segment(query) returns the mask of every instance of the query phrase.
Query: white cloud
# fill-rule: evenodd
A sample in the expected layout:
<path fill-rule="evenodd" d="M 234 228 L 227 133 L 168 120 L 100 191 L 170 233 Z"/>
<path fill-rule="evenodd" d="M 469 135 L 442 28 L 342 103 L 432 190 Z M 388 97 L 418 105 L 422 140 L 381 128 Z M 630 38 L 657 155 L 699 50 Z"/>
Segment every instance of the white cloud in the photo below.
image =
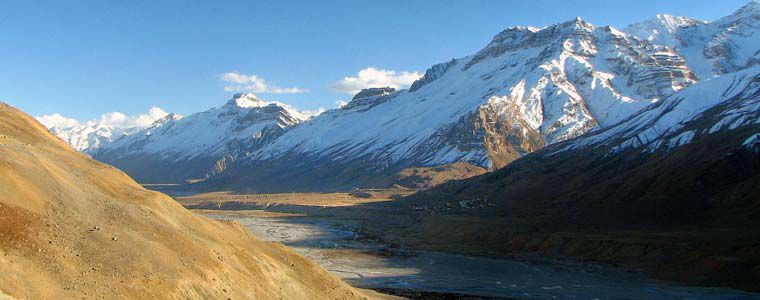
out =
<path fill-rule="evenodd" d="M 255 75 L 248 75 L 235 72 L 229 72 L 221 75 L 220 78 L 230 85 L 225 86 L 224 90 L 230 92 L 234 92 L 247 91 L 257 93 L 290 94 L 310 92 L 308 90 L 295 87 L 284 88 L 270 85 L 262 78 Z"/>
<path fill-rule="evenodd" d="M 50 115 L 45 115 L 36 117 L 37 120 L 47 128 L 57 127 L 62 128 L 68 128 L 76 126 L 80 124 L 76 119 L 70 118 L 65 117 L 57 113 Z"/>
<path fill-rule="evenodd" d="M 120 112 L 111 112 L 103 114 L 97 119 L 85 123 L 94 124 L 98 123 L 116 128 L 129 128 L 138 127 L 142 128 L 150 126 L 155 121 L 168 115 L 168 113 L 159 107 L 151 107 L 148 112 L 132 116 L 128 116 Z M 45 126 L 49 128 L 55 127 L 64 128 L 68 128 L 82 124 L 82 123 L 72 118 L 68 118 L 56 113 L 49 115 L 45 115 L 36 117 L 37 120 Z"/>
<path fill-rule="evenodd" d="M 335 107 L 337 108 L 341 108 L 349 103 L 347 102 L 349 101 L 341 100 L 337 100 L 335 103 Z"/>
<path fill-rule="evenodd" d="M 126 116 L 125 114 L 118 112 L 111 112 L 104 114 L 100 117 L 100 123 L 106 125 L 118 128 L 147 127 L 157 120 L 168 115 L 168 113 L 159 107 L 151 107 L 148 112 L 134 116 Z"/>
<path fill-rule="evenodd" d="M 319 115 L 326 111 L 327 110 L 323 107 L 319 107 L 318 109 L 313 110 L 309 110 L 299 111 L 303 114 L 309 118 L 311 118 Z"/>
<path fill-rule="evenodd" d="M 408 87 L 416 80 L 420 78 L 422 74 L 418 72 L 409 72 L 405 71 L 401 72 L 390 70 L 377 69 L 372 67 L 368 67 L 359 71 L 356 77 L 346 77 L 332 85 L 332 88 L 339 91 L 351 94 L 356 94 L 362 89 L 376 87 L 390 87 L 398 89 Z"/>

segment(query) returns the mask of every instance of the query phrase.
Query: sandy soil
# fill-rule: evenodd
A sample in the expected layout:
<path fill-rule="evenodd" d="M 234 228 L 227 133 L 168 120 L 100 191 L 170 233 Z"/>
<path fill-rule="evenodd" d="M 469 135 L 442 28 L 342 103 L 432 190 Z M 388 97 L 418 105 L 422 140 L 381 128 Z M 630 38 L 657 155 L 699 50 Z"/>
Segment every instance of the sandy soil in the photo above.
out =
<path fill-rule="evenodd" d="M 0 105 L 0 226 L 0 295 L 23 299 L 334 299 L 367 299 L 365 295 L 349 286 L 317 265 L 280 244 L 258 240 L 239 224 L 232 222 L 218 222 L 190 212 L 165 195 L 144 189 L 123 173 L 72 150 L 30 117 L 4 104 Z"/>

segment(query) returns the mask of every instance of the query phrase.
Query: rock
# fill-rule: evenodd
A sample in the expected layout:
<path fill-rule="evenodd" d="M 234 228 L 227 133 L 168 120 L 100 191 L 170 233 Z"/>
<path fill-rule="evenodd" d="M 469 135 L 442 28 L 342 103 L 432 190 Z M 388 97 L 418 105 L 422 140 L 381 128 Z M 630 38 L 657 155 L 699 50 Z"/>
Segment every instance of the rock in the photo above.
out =
<path fill-rule="evenodd" d="M 358 93 L 354 96 L 352 100 L 360 99 L 370 97 L 390 94 L 396 91 L 395 88 L 387 87 L 384 87 L 380 88 L 369 88 L 363 89 Z"/>

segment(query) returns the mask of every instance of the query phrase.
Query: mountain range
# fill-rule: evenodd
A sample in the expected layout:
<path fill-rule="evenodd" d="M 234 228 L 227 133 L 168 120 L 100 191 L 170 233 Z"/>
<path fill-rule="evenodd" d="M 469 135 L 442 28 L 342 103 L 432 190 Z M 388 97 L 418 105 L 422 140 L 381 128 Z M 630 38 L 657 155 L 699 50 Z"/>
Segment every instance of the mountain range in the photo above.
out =
<path fill-rule="evenodd" d="M 631 118 L 636 118 L 640 124 L 658 122 L 647 112 L 662 106 L 665 99 L 684 98 L 682 105 L 701 109 L 719 104 L 704 94 L 684 92 L 708 86 L 726 90 L 735 74 L 751 75 L 760 60 L 758 35 L 760 7 L 754 0 L 733 14 L 711 22 L 666 15 L 618 29 L 608 26 L 596 26 L 579 18 L 543 28 L 513 27 L 498 33 L 483 49 L 472 55 L 432 66 L 408 89 L 372 88 L 361 91 L 346 105 L 311 118 L 282 103 L 264 101 L 251 94 L 237 94 L 223 106 L 181 118 L 171 115 L 147 128 L 83 149 L 97 159 L 115 165 L 143 183 L 183 183 L 192 180 L 196 189 L 232 189 L 253 192 L 335 190 L 393 185 L 404 170 L 463 162 L 495 171 L 526 155 L 549 146 L 586 135 L 573 143 L 591 139 L 618 140 L 633 134 Z M 633 140 L 629 137 L 618 147 L 646 145 L 653 151 L 686 144 L 694 140 L 686 131 L 680 136 L 659 135 L 666 129 L 657 127 Z M 671 123 L 685 122 L 689 114 L 667 115 Z M 56 131 L 61 138 L 75 133 Z M 659 138 L 660 145 L 651 144 Z"/>
<path fill-rule="evenodd" d="M 290 128 L 308 119 L 308 115 L 302 113 L 283 103 L 263 101 L 252 94 L 237 94 L 222 106 L 181 118 L 171 114 L 135 134 L 129 135 L 88 152 L 98 160 L 116 165 L 143 183 L 183 182 L 189 179 L 200 179 L 224 171 L 228 165 L 234 164 L 236 159 L 247 156 L 280 136 Z"/>

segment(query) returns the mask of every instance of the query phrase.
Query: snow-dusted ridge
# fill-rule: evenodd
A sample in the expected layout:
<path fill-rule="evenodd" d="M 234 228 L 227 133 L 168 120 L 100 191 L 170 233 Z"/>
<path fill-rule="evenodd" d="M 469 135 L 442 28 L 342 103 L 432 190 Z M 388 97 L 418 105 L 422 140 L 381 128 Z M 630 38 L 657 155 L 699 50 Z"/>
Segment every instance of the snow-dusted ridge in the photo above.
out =
<path fill-rule="evenodd" d="M 292 129 L 276 140 L 252 154 L 250 160 L 265 160 L 296 152 L 336 159 L 355 158 L 370 155 L 383 164 L 392 164 L 405 160 L 414 160 L 417 164 L 430 165 L 466 161 L 483 166 L 492 166 L 493 157 L 514 150 L 520 155 L 535 150 L 544 145 L 578 136 L 595 128 L 616 122 L 662 97 L 694 82 L 681 57 L 665 49 L 630 37 L 610 27 L 596 27 L 580 19 L 576 19 L 542 29 L 523 27 L 510 28 L 497 35 L 484 49 L 474 55 L 434 66 L 409 89 L 358 101 L 354 100 L 341 110 L 328 112 Z M 485 144 L 486 135 L 517 136 L 512 145 L 498 145 L 490 150 Z M 501 123 L 501 128 L 484 128 L 485 118 L 490 124 Z M 459 130 L 465 135 L 452 136 Z"/>
<path fill-rule="evenodd" d="M 249 93 L 234 95 L 225 105 L 181 118 L 170 117 L 158 121 L 152 126 L 138 133 L 122 138 L 102 147 L 93 153 L 96 157 L 106 155 L 123 155 L 127 156 L 136 154 L 153 155 L 176 161 L 186 160 L 201 156 L 215 156 L 220 157 L 243 149 L 232 149 L 233 144 L 249 145 L 253 139 L 262 139 L 268 132 L 281 130 L 295 125 L 308 119 L 306 115 L 282 103 L 264 101 Z"/>
<path fill-rule="evenodd" d="M 157 122 L 170 116 L 173 118 L 180 118 L 181 116 L 174 114 L 167 114 L 161 108 L 153 107 L 148 113 L 132 117 L 128 117 L 120 113 L 114 112 L 105 114 L 98 120 L 81 123 L 73 119 L 67 118 L 57 114 L 37 117 L 38 120 L 54 134 L 66 142 L 78 151 L 88 152 L 92 152 L 101 147 L 125 136 L 137 133 L 146 128 L 155 126 Z"/>
<path fill-rule="evenodd" d="M 50 127 L 49 130 L 54 134 L 65 141 L 75 149 L 79 151 L 91 151 L 120 138 L 125 135 L 132 134 L 141 130 L 141 128 L 134 127 L 130 128 L 118 128 L 97 122 L 86 122 L 88 123 L 67 127 Z"/>
<path fill-rule="evenodd" d="M 640 149 L 644 152 L 667 151 L 691 142 L 700 135 L 713 134 L 723 130 L 734 130 L 744 126 L 760 124 L 760 66 L 750 68 L 734 73 L 722 75 L 691 86 L 633 115 L 622 122 L 610 127 L 571 141 L 550 153 L 555 154 L 587 147 L 609 149 L 610 153 L 631 149 Z"/>

